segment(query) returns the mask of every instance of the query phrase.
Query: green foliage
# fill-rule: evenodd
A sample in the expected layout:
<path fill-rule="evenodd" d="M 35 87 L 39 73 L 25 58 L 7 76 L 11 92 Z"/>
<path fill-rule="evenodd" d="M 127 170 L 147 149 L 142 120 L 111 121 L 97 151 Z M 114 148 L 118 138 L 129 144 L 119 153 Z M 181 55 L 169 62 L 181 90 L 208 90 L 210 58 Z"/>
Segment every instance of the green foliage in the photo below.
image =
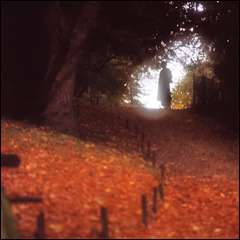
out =
<path fill-rule="evenodd" d="M 171 30 L 169 28 L 174 26 L 176 20 L 169 20 L 164 11 L 156 11 L 156 7 L 169 7 L 169 5 L 163 2 L 156 4 L 152 2 L 147 3 L 145 2 L 138 3 L 118 2 L 114 3 L 106 2 L 102 2 L 98 15 L 97 23 L 90 33 L 84 47 L 84 53 L 79 62 L 79 71 L 77 75 L 76 94 L 78 96 L 89 87 L 93 90 L 98 91 L 102 94 L 106 95 L 108 99 L 112 98 L 119 99 L 123 94 L 127 94 L 128 90 L 131 90 L 130 98 L 133 104 L 133 88 L 130 75 L 131 76 L 135 68 L 147 60 L 153 59 L 157 51 L 156 47 L 161 37 L 165 39 L 164 35 Z M 155 34 L 157 26 L 155 26 L 160 24 L 161 28 L 161 33 Z"/>
<path fill-rule="evenodd" d="M 173 109 L 179 109 L 190 108 L 192 104 L 193 92 L 193 86 L 192 71 L 190 72 L 188 72 L 182 81 L 177 84 L 172 91 L 171 97 L 172 95 L 172 100 L 171 104 Z"/>
<path fill-rule="evenodd" d="M 189 69 L 187 73 L 181 81 L 173 88 L 172 93 L 172 108 L 177 109 L 183 109 L 192 107 L 193 99 L 193 75 L 195 75 L 199 78 L 204 77 L 208 77 L 206 78 L 210 79 L 215 75 L 214 72 L 213 65 L 214 67 L 214 62 L 203 62 L 203 63 L 188 65 L 187 69 Z"/>
<path fill-rule="evenodd" d="M 124 2 L 101 2 L 98 12 L 98 16 L 94 27 L 90 32 L 87 40 L 83 49 L 84 53 L 79 62 L 79 68 L 76 86 L 76 96 L 81 95 L 82 92 L 87 90 L 87 86 L 91 88 L 92 92 L 99 92 L 100 96 L 104 96 L 103 100 L 118 102 L 121 96 L 126 100 L 127 97 L 133 104 L 136 94 L 136 88 L 130 76 L 137 71 L 140 73 L 145 70 L 137 67 L 146 62 L 152 69 L 159 68 L 158 55 L 162 59 L 167 55 L 170 59 L 180 57 L 179 61 L 187 67 L 195 68 L 200 59 L 194 59 L 192 53 L 182 58 L 177 50 L 183 45 L 191 41 L 195 48 L 203 48 L 205 52 L 209 52 L 214 59 L 215 63 L 219 62 L 219 55 L 223 59 L 229 55 L 224 53 L 228 48 L 228 44 L 234 40 L 238 39 L 238 3 L 230 1 L 197 2 L 171 1 L 160 1 Z M 191 92 L 190 85 L 191 79 L 190 75 L 185 78 L 183 82 L 176 87 L 173 94 L 173 102 L 177 108 L 177 98 L 180 102 L 178 107 L 190 107 Z M 74 22 L 77 15 L 83 7 L 84 3 L 70 3 L 61 3 L 64 15 L 70 24 Z M 231 83 L 225 81 L 226 93 L 231 96 L 237 82 L 232 80 L 238 78 L 231 75 Z M 221 67 L 226 66 L 225 61 L 220 61 L 221 66 L 219 71 L 221 75 L 226 75 L 228 69 Z M 176 42 L 180 44 L 174 48 L 168 47 Z M 197 44 L 200 37 L 203 45 Z M 197 7 L 202 7 L 200 12 Z M 220 72 L 222 68 L 225 72 Z M 190 65 L 187 60 L 191 61 Z"/>
<path fill-rule="evenodd" d="M 85 58 L 80 58 L 79 65 L 75 90 L 77 96 L 82 95 L 80 94 L 88 89 L 86 87 L 90 87 L 92 95 L 93 94 L 99 93 L 99 95 L 105 103 L 107 97 L 107 101 L 117 101 L 125 91 L 126 87 L 125 83 L 128 81 L 130 74 L 130 69 L 131 67 L 127 65 L 128 61 L 113 54 L 106 52 L 102 52 L 102 49 L 98 49 L 96 52 L 88 53 L 86 52 Z M 83 84 L 85 82 L 85 89 L 81 88 Z"/>
<path fill-rule="evenodd" d="M 114 1 L 100 1 L 93 29 L 89 29 L 87 40 L 76 53 L 80 55 L 75 93 L 78 97 L 89 86 L 96 91 L 100 91 L 108 96 L 119 98 L 127 89 L 125 85 L 129 83 L 131 74 L 134 72 L 134 68 L 146 61 L 153 67 L 158 67 L 158 63 L 153 60 L 156 56 L 163 56 L 167 45 L 193 34 L 197 34 L 207 39 L 206 48 L 208 48 L 215 62 L 220 62 L 219 74 L 225 78 L 224 83 L 228 97 L 239 94 L 234 90 L 238 89 L 238 76 L 226 77 L 229 71 L 232 75 L 237 69 L 238 61 L 234 69 L 228 60 L 232 60 L 232 53 L 235 53 L 234 59 L 238 60 L 235 49 L 238 45 L 239 2 L 235 1 L 208 1 L 204 2 L 166 1 Z M 70 44 L 76 35 L 71 33 L 79 18 L 79 14 L 83 14 L 84 6 L 89 2 L 79 1 L 69 1 L 38 3 L 9 3 L 5 0 L 2 5 L 4 9 L 2 18 L 4 22 L 3 35 L 3 54 L 2 95 L 4 102 L 3 106 L 6 112 L 12 109 L 16 112 L 29 112 L 37 108 L 42 112 L 46 104 L 41 102 L 48 101 L 48 93 L 51 85 L 65 60 Z M 201 3 L 203 11 L 195 10 Z M 52 49 L 58 49 L 54 57 Z M 52 34 L 48 34 L 48 28 L 52 30 Z M 56 36 L 56 42 L 50 36 Z M 50 74 L 45 74 L 49 69 Z M 53 44 L 59 45 L 59 49 Z M 53 63 L 48 59 L 54 59 Z M 188 4 L 188 8 L 183 6 Z M 52 16 L 49 20 L 47 16 Z"/>
<path fill-rule="evenodd" d="M 17 226 L 14 215 L 13 214 L 11 208 L 11 206 L 1 186 L 1 239 L 18 239 L 20 238 L 19 235 L 17 228 Z"/>

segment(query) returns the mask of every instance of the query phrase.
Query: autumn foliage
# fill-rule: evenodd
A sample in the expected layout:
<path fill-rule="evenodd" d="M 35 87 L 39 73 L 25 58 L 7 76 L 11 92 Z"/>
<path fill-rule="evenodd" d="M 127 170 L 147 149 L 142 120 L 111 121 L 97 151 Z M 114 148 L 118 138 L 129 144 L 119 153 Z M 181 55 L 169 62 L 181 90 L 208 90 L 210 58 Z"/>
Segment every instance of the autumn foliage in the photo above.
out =
<path fill-rule="evenodd" d="M 101 238 L 101 218 L 100 213 L 101 207 L 106 207 L 108 211 L 108 220 L 109 238 L 159 239 L 164 238 L 212 238 L 239 238 L 239 181 L 234 178 L 229 178 L 228 174 L 214 174 L 207 176 L 201 176 L 182 171 L 178 174 L 172 167 L 172 163 L 165 162 L 166 172 L 162 180 L 160 168 L 160 161 L 157 157 L 157 170 L 152 169 L 151 160 L 147 161 L 140 148 L 130 144 L 124 145 L 124 140 L 131 139 L 135 141 L 133 135 L 126 130 L 124 119 L 116 118 L 119 125 L 115 126 L 123 134 L 118 136 L 114 135 L 112 141 L 103 143 L 79 139 L 59 133 L 48 127 L 37 127 L 26 123 L 7 120 L 1 120 L 1 151 L 5 153 L 16 153 L 21 159 L 20 167 L 13 169 L 1 168 L 1 183 L 8 196 L 37 196 L 43 199 L 43 203 L 20 203 L 12 205 L 17 224 L 22 238 L 33 238 L 36 230 L 36 217 L 43 210 L 45 217 L 46 237 L 50 239 L 70 239 Z M 163 186 L 164 194 L 164 201 L 161 201 L 158 192 L 157 213 L 153 213 L 153 187 L 159 186 L 160 182 Z M 148 225 L 144 225 L 142 221 L 141 194 L 147 195 Z M 159 151 L 158 147 L 153 145 L 152 149 Z"/>

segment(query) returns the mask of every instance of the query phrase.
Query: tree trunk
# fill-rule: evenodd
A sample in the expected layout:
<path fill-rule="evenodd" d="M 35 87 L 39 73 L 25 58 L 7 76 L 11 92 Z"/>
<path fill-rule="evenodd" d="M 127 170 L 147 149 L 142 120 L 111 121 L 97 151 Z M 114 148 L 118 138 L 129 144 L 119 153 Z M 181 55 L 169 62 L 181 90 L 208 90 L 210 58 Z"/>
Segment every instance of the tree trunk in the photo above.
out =
<path fill-rule="evenodd" d="M 50 53 L 48 69 L 45 79 L 48 86 L 51 82 L 50 86 L 47 106 L 43 114 L 45 118 L 46 123 L 52 126 L 57 130 L 66 133 L 71 134 L 76 132 L 73 114 L 73 99 L 74 85 L 77 71 L 78 61 L 82 51 L 83 44 L 94 22 L 98 6 L 98 2 L 86 2 L 76 19 L 75 25 L 73 26 L 71 30 L 64 32 L 60 25 L 60 21 L 63 21 L 63 16 L 58 2 L 53 2 L 50 7 L 53 9 L 49 13 L 48 17 L 50 44 Z"/>

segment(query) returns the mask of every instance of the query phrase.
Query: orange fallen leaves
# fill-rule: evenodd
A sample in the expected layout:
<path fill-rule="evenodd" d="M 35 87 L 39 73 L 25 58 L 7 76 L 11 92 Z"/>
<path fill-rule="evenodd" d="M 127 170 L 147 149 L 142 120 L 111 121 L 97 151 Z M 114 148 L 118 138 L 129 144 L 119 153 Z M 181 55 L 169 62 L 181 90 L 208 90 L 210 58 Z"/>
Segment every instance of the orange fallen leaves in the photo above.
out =
<path fill-rule="evenodd" d="M 136 239 L 167 238 L 238 238 L 239 230 L 239 186 L 238 182 L 228 180 L 222 176 L 204 177 L 200 179 L 189 175 L 181 176 L 172 175 L 167 169 L 164 185 L 164 203 L 158 200 L 157 213 L 152 212 L 153 187 L 158 186 L 159 180 L 151 172 L 142 158 L 136 153 L 121 152 L 113 148 L 83 141 L 77 140 L 72 137 L 51 132 L 46 133 L 44 128 L 39 129 L 35 128 L 25 129 L 16 123 L 2 122 L 2 152 L 19 154 L 22 161 L 19 169 L 2 169 L 1 183 L 9 196 L 18 195 L 38 196 L 43 198 L 43 203 L 31 204 L 13 204 L 13 210 L 16 217 L 21 236 L 25 238 L 33 238 L 36 226 L 36 216 L 40 211 L 44 211 L 46 220 L 46 230 L 47 238 L 61 239 L 66 238 L 99 238 L 101 233 L 100 206 L 108 207 L 109 229 L 110 238 L 132 238 Z M 149 224 L 146 228 L 142 222 L 141 194 L 146 194 L 148 202 Z"/>

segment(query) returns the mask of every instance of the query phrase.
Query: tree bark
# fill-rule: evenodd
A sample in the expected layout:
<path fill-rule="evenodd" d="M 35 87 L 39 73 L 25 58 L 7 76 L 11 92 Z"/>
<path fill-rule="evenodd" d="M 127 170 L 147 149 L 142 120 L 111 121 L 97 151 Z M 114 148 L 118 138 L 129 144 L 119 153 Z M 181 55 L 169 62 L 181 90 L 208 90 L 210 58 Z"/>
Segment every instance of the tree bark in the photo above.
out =
<path fill-rule="evenodd" d="M 78 63 L 79 58 L 81 54 L 83 45 L 94 22 L 97 12 L 98 6 L 98 2 L 86 2 L 76 19 L 74 26 L 69 30 L 64 32 L 64 29 L 60 26 L 60 22 L 64 20 L 60 7 L 58 2 L 54 2 L 49 5 L 50 10 L 47 17 L 49 26 L 50 50 L 49 63 L 45 78 L 46 84 L 51 86 L 48 97 L 47 106 L 43 114 L 46 123 L 52 126 L 57 130 L 66 133 L 71 134 L 76 132 L 73 114 L 73 95 Z"/>

